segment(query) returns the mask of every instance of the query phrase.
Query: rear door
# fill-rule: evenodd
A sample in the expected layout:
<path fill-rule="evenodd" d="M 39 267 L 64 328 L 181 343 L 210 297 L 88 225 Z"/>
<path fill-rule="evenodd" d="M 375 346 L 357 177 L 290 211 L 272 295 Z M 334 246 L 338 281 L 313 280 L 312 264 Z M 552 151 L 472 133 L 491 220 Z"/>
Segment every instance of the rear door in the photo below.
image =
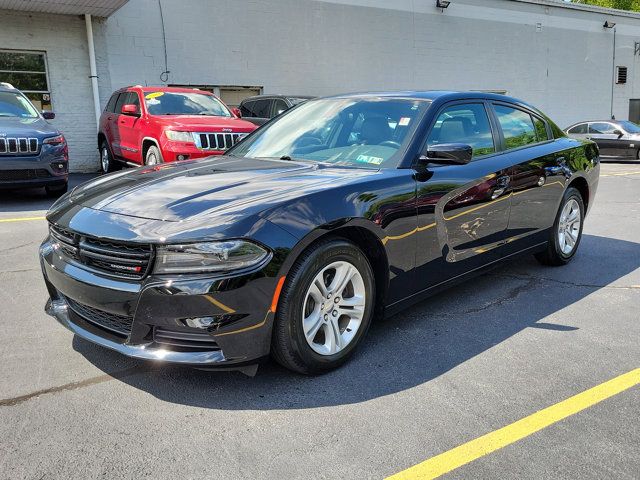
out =
<path fill-rule="evenodd" d="M 507 255 L 544 242 L 547 238 L 547 229 L 552 226 L 564 189 L 563 165 L 569 161 L 570 151 L 564 151 L 553 138 L 550 127 L 544 119 L 536 113 L 523 107 L 501 102 L 492 102 L 492 110 L 500 130 L 500 139 L 503 150 L 502 156 L 506 158 L 511 165 L 509 172 L 512 197 L 510 215 L 503 253 Z"/>
<path fill-rule="evenodd" d="M 503 243 L 508 224 L 510 205 L 509 160 L 498 152 L 497 129 L 488 112 L 488 104 L 482 100 L 470 100 L 446 104 L 437 114 L 427 136 L 426 145 L 461 143 L 471 145 L 474 156 L 468 165 L 429 165 L 428 174 L 417 176 L 418 244 L 416 253 L 417 288 L 425 288 L 498 260 L 501 254 L 498 247 Z"/>
<path fill-rule="evenodd" d="M 626 145 L 623 149 L 623 146 L 628 142 L 622 142 L 619 134 L 613 132 L 619 128 L 612 123 L 606 122 L 589 122 L 589 129 L 588 138 L 596 142 L 600 150 L 601 156 L 614 158 L 624 156 L 626 155 Z"/>

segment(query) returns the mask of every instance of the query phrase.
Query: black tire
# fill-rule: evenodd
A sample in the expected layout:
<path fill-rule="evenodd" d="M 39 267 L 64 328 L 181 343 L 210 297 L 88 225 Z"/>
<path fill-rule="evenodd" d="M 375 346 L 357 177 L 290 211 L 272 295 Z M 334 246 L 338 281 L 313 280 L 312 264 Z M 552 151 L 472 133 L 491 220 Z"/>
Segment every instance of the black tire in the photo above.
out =
<path fill-rule="evenodd" d="M 114 159 L 110 149 L 107 142 L 103 140 L 100 145 L 100 169 L 103 174 L 109 173 L 117 170 L 121 167 Z"/>
<path fill-rule="evenodd" d="M 315 245 L 301 255 L 290 270 L 280 296 L 274 327 L 272 341 L 272 356 L 279 363 L 289 369 L 302 374 L 319 374 L 339 367 L 350 357 L 366 333 L 373 317 L 375 297 L 375 281 L 369 261 L 356 245 L 344 239 L 330 238 Z M 302 309 L 307 291 L 317 274 L 330 264 L 339 261 L 346 261 L 356 267 L 362 278 L 365 289 L 365 301 L 364 314 L 358 330 L 352 340 L 343 349 L 332 355 L 322 355 L 314 351 L 306 340 L 302 326 Z"/>
<path fill-rule="evenodd" d="M 566 190 L 556 216 L 553 226 L 550 231 L 546 250 L 535 255 L 537 259 L 541 264 L 551 266 L 560 266 L 565 265 L 571 261 L 577 252 L 580 242 L 584 225 L 585 213 L 584 203 L 581 194 L 576 188 L 571 187 Z M 563 209 L 568 202 L 574 199 L 579 206 L 580 214 L 580 225 L 579 230 L 575 244 L 571 252 L 567 254 L 563 252 L 560 246 L 559 236 L 560 220 Z"/>
<path fill-rule="evenodd" d="M 145 157 L 145 164 L 150 166 L 160 164 L 164 162 L 162 155 L 158 147 L 153 145 L 148 148 Z"/>
<path fill-rule="evenodd" d="M 68 182 L 65 182 L 63 185 L 59 186 L 46 186 L 45 189 L 47 196 L 53 198 L 57 198 L 61 196 L 67 192 L 68 190 Z"/>

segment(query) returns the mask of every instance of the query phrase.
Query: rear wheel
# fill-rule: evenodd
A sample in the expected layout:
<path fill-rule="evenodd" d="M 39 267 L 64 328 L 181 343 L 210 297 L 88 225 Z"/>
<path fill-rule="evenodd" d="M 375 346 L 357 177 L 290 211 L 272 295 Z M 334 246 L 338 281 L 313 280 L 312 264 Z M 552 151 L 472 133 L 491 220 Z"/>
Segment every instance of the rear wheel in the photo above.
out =
<path fill-rule="evenodd" d="M 46 186 L 45 189 L 47 196 L 53 198 L 57 198 L 61 196 L 67 192 L 68 190 L 68 182 L 65 182 L 63 185 L 59 186 Z"/>
<path fill-rule="evenodd" d="M 375 287 L 372 269 L 367 259 L 359 248 L 351 242 L 340 239 L 332 239 L 318 244 L 302 255 L 291 269 L 281 295 L 274 327 L 272 350 L 274 358 L 285 367 L 303 374 L 316 374 L 336 368 L 342 364 L 350 357 L 368 329 L 374 309 Z"/>
<path fill-rule="evenodd" d="M 585 212 L 584 203 L 581 194 L 577 189 L 570 187 L 565 193 L 553 226 L 550 232 L 547 249 L 543 252 L 536 254 L 536 258 L 543 264 L 547 265 L 558 266 L 567 264 L 574 256 L 578 248 L 582 234 Z"/>
<path fill-rule="evenodd" d="M 162 155 L 158 147 L 153 145 L 148 148 L 146 153 L 145 160 L 145 165 L 151 166 L 156 165 L 163 163 Z"/>
<path fill-rule="evenodd" d="M 116 170 L 117 167 L 109 148 L 107 142 L 103 140 L 100 146 L 100 165 L 102 173 L 108 173 Z"/>

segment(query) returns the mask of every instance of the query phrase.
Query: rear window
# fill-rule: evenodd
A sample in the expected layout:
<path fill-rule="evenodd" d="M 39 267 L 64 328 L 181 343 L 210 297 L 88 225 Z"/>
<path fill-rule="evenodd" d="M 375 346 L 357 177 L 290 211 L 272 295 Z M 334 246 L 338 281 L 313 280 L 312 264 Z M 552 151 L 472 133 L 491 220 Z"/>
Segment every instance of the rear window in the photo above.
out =
<path fill-rule="evenodd" d="M 585 123 L 583 124 L 577 125 L 573 127 L 568 130 L 568 133 L 573 134 L 586 134 L 587 132 L 587 124 Z"/>

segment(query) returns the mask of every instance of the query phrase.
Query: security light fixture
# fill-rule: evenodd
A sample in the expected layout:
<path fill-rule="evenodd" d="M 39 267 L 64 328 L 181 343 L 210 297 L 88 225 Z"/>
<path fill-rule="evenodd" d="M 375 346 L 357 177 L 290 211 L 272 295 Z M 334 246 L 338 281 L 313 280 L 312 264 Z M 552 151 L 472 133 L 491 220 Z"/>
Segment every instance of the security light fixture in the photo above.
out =
<path fill-rule="evenodd" d="M 442 10 L 447 9 L 451 2 L 450 0 L 436 0 L 436 7 L 442 9 Z"/>
<path fill-rule="evenodd" d="M 603 25 L 603 28 L 607 29 L 611 29 L 615 27 L 617 23 L 611 22 L 607 20 Z"/>

